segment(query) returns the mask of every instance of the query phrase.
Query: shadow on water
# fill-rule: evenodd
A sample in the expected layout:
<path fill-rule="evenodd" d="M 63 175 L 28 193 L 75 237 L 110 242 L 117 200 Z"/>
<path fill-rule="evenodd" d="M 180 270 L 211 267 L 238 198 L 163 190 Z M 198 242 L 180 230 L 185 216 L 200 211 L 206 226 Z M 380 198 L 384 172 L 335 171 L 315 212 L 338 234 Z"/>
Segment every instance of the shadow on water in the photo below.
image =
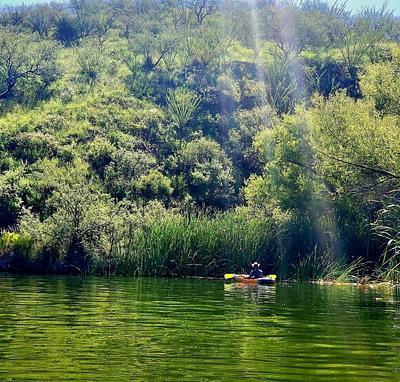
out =
<path fill-rule="evenodd" d="M 27 277 L 0 275 L 0 380 L 142 380 L 229 381 L 243 379 L 270 381 L 358 381 L 364 377 L 371 381 L 400 381 L 400 306 L 398 295 L 379 290 L 362 290 L 358 288 L 304 284 L 280 284 L 272 287 L 262 286 L 224 285 L 221 281 L 156 279 L 48 277 L 32 276 Z"/>

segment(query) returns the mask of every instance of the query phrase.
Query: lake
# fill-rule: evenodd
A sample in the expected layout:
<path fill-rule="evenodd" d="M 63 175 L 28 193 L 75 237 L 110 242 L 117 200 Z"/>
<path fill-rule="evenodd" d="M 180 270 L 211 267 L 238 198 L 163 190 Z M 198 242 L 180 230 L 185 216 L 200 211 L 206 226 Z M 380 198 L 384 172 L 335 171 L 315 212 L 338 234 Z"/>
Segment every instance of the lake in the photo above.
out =
<path fill-rule="evenodd" d="M 60 380 L 137 381 L 235 381 L 239 380 L 270 381 L 400 381 L 400 297 L 390 291 L 342 286 L 333 286 L 293 283 L 283 283 L 276 286 L 240 286 L 215 280 L 148 279 L 45 276 L 18 276 L 2 274 L 0 278 L 0 380 L 29 380 L 52 381 Z"/>

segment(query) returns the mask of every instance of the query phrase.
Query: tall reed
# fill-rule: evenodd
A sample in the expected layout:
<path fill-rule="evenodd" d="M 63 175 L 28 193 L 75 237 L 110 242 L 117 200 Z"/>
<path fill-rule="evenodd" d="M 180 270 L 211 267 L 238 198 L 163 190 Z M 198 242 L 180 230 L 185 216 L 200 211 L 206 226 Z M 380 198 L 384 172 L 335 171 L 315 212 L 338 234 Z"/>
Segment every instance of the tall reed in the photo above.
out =
<path fill-rule="evenodd" d="M 383 238 L 385 248 L 380 260 L 380 264 L 375 271 L 375 275 L 379 280 L 386 281 L 398 284 L 400 283 L 400 202 L 398 201 L 400 190 L 396 190 L 392 192 L 395 195 L 391 203 L 388 203 L 379 211 L 377 220 L 373 226 L 374 231 L 382 240 Z"/>
<path fill-rule="evenodd" d="M 315 247 L 313 252 L 299 260 L 294 273 L 294 279 L 301 281 L 310 281 L 308 280 L 321 281 L 348 282 L 358 282 L 360 271 L 363 266 L 363 262 L 361 258 L 359 258 L 350 263 L 346 263 L 345 259 L 339 260 L 330 253 L 329 252 L 319 253 L 316 247 Z"/>
<path fill-rule="evenodd" d="M 241 216 L 232 212 L 219 213 L 211 217 L 205 214 L 199 214 L 195 216 L 169 215 L 154 221 L 136 232 L 130 245 L 118 260 L 117 273 L 154 276 L 155 275 L 177 275 L 218 276 L 223 274 L 226 270 L 239 271 L 247 270 L 252 260 L 258 260 L 266 262 L 272 255 L 270 250 L 274 242 L 274 224 L 270 221 L 264 221 L 246 216 Z"/>

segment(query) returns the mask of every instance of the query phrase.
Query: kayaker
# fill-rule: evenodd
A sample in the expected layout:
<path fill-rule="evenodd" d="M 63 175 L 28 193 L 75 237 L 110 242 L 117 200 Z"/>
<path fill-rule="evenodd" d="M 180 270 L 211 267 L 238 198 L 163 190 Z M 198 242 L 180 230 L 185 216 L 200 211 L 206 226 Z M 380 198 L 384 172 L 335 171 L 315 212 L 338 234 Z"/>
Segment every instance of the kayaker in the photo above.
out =
<path fill-rule="evenodd" d="M 254 262 L 252 265 L 252 269 L 249 275 L 249 278 L 254 279 L 262 278 L 264 275 L 263 276 L 263 271 L 259 268 L 260 264 L 258 262 Z"/>

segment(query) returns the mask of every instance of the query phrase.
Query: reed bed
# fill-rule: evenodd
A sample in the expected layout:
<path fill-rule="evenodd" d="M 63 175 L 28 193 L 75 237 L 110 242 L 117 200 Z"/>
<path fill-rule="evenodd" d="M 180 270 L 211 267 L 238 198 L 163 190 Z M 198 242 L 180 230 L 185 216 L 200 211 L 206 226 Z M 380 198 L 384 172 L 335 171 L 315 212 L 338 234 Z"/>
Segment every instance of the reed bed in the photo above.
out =
<path fill-rule="evenodd" d="M 253 260 L 266 261 L 272 256 L 270 250 L 274 243 L 274 224 L 270 221 L 262 221 L 239 216 L 232 213 L 220 213 L 212 217 L 201 214 L 194 217 L 179 215 L 168 216 L 152 222 L 136 232 L 133 239 L 120 257 L 116 259 L 117 264 L 116 273 L 121 274 L 148 276 L 166 275 L 171 276 L 220 276 L 228 270 L 247 270 Z"/>
<path fill-rule="evenodd" d="M 345 283 L 350 282 L 358 282 L 361 278 L 363 274 L 363 268 L 365 267 L 362 257 L 348 263 L 344 259 L 335 257 L 330 252 L 318 253 L 316 247 L 312 253 L 300 259 L 296 267 L 293 278 L 300 281 L 313 281 Z"/>
<path fill-rule="evenodd" d="M 300 225 L 282 217 L 258 213 L 248 209 L 238 209 L 225 212 L 204 212 L 184 213 L 178 209 L 167 210 L 153 205 L 146 209 L 132 209 L 103 220 L 96 217 L 83 223 L 75 230 L 65 219 L 57 223 L 63 225 L 61 229 L 52 222 L 35 222 L 20 225 L 20 231 L 11 232 L 5 231 L 0 234 L 0 270 L 30 272 L 69 273 L 138 276 L 202 276 L 220 277 L 227 272 L 248 272 L 251 262 L 259 260 L 265 273 L 277 273 L 281 279 L 292 279 L 302 281 L 356 282 L 371 274 L 374 279 L 398 284 L 400 280 L 398 245 L 389 247 L 381 259 L 380 267 L 376 268 L 377 264 L 366 264 L 360 259 L 350 262 L 346 253 L 339 257 L 324 247 L 315 246 L 313 251 L 306 256 L 299 250 L 302 230 Z"/>

